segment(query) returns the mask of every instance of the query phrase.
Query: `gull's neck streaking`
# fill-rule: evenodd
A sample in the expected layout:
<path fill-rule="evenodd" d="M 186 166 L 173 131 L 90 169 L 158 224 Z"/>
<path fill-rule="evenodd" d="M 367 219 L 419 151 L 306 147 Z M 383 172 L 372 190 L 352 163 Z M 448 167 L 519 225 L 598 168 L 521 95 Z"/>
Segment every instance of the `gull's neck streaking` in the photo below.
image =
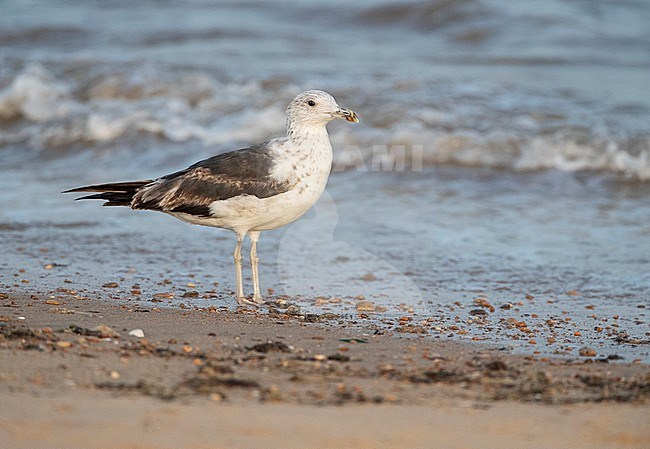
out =
<path fill-rule="evenodd" d="M 296 152 L 307 151 L 315 156 L 319 159 L 325 155 L 332 152 L 332 149 L 326 125 L 327 122 L 303 121 L 293 119 L 289 116 L 287 122 L 287 139 Z"/>
<path fill-rule="evenodd" d="M 289 115 L 287 118 L 287 135 L 288 139 L 296 143 L 311 139 L 320 139 L 325 138 L 329 141 L 326 125 L 328 121 L 318 120 L 306 120 Z"/>

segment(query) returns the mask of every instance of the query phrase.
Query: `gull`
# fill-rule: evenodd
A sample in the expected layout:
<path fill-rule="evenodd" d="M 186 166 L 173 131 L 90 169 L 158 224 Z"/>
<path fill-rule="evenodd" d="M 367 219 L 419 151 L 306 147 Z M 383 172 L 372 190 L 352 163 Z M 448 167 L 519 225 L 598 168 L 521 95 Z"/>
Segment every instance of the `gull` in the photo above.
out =
<path fill-rule="evenodd" d="M 76 198 L 105 200 L 104 206 L 126 206 L 136 210 L 151 210 L 163 212 L 188 223 L 226 229 L 236 233 L 237 243 L 233 254 L 236 274 L 236 298 L 239 305 L 258 305 L 264 303 L 260 290 L 257 247 L 261 231 L 272 230 L 288 224 L 298 219 L 314 205 L 324 191 L 332 166 L 333 152 L 326 126 L 333 119 L 340 118 L 356 124 L 360 121 L 354 111 L 340 107 L 331 95 L 321 90 L 310 90 L 300 94 L 291 101 L 287 108 L 287 135 L 246 148 L 220 154 L 198 162 L 185 169 L 156 179 L 91 185 L 68 190 L 62 193 L 91 192 L 95 194 Z M 247 235 L 251 241 L 250 258 L 252 272 L 253 292 L 252 301 L 244 295 L 242 273 L 242 243 Z"/>

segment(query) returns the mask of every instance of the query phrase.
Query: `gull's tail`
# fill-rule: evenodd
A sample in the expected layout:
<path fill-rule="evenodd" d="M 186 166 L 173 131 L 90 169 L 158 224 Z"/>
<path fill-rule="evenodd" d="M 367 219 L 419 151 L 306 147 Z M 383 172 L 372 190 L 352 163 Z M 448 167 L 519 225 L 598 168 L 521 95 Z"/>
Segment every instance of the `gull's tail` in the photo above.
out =
<path fill-rule="evenodd" d="M 75 200 L 92 199 L 106 200 L 103 206 L 125 206 L 130 207 L 134 196 L 141 188 L 153 182 L 152 180 L 144 180 L 142 181 L 136 181 L 116 183 L 112 183 L 95 185 L 80 187 L 64 191 L 63 193 L 88 192 L 98 192 L 94 194 L 77 198 Z"/>

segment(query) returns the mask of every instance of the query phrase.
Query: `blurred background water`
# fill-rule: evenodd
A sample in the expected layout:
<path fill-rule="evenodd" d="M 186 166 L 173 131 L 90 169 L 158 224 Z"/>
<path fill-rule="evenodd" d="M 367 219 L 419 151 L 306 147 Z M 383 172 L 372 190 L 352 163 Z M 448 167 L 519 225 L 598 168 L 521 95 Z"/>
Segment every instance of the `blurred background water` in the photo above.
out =
<path fill-rule="evenodd" d="M 360 113 L 361 126 L 334 123 L 329 127 L 335 149 L 335 167 L 325 199 L 303 220 L 283 230 L 266 233 L 262 241 L 263 283 L 279 293 L 352 297 L 362 294 L 380 304 L 414 308 L 424 316 L 452 316 L 447 305 L 483 294 L 495 302 L 517 302 L 527 294 L 541 299 L 521 305 L 521 313 L 549 318 L 570 310 L 579 328 L 593 329 L 593 321 L 619 319 L 628 333 L 648 340 L 647 310 L 650 284 L 650 2 L 642 0 L 533 0 L 329 1 L 67 1 L 63 2 L 8 0 L 0 4 L 0 240 L 8 255 L 0 264 L 4 287 L 13 288 L 16 269 L 31 269 L 43 285 L 53 287 L 72 272 L 78 285 L 101 284 L 105 279 L 129 275 L 137 266 L 143 283 L 162 272 L 179 277 L 191 272 L 215 275 L 224 289 L 232 288 L 231 242 L 226 232 L 188 227 L 167 217 L 74 203 L 59 191 L 88 183 L 156 177 L 216 153 L 248 145 L 283 133 L 285 104 L 302 90 L 317 88 L 332 92 L 341 104 Z M 54 274 L 42 271 L 44 256 L 68 267 Z M 636 357 L 648 358 L 647 345 L 634 348 Z M 603 335 L 585 333 L 586 343 L 604 340 Z M 31 248 L 48 248 L 47 256 Z M 585 343 L 569 338 L 566 345 Z"/>

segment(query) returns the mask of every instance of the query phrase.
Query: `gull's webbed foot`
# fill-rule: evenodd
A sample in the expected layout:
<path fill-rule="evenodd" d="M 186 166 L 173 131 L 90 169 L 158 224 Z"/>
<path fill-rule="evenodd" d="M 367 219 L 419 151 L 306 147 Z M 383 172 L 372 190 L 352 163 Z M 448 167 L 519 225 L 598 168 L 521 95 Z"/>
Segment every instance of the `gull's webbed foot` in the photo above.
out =
<path fill-rule="evenodd" d="M 251 300 L 247 298 L 244 296 L 237 296 L 237 301 L 240 306 L 251 306 L 258 307 L 262 304 L 265 302 L 260 298 Z"/>

